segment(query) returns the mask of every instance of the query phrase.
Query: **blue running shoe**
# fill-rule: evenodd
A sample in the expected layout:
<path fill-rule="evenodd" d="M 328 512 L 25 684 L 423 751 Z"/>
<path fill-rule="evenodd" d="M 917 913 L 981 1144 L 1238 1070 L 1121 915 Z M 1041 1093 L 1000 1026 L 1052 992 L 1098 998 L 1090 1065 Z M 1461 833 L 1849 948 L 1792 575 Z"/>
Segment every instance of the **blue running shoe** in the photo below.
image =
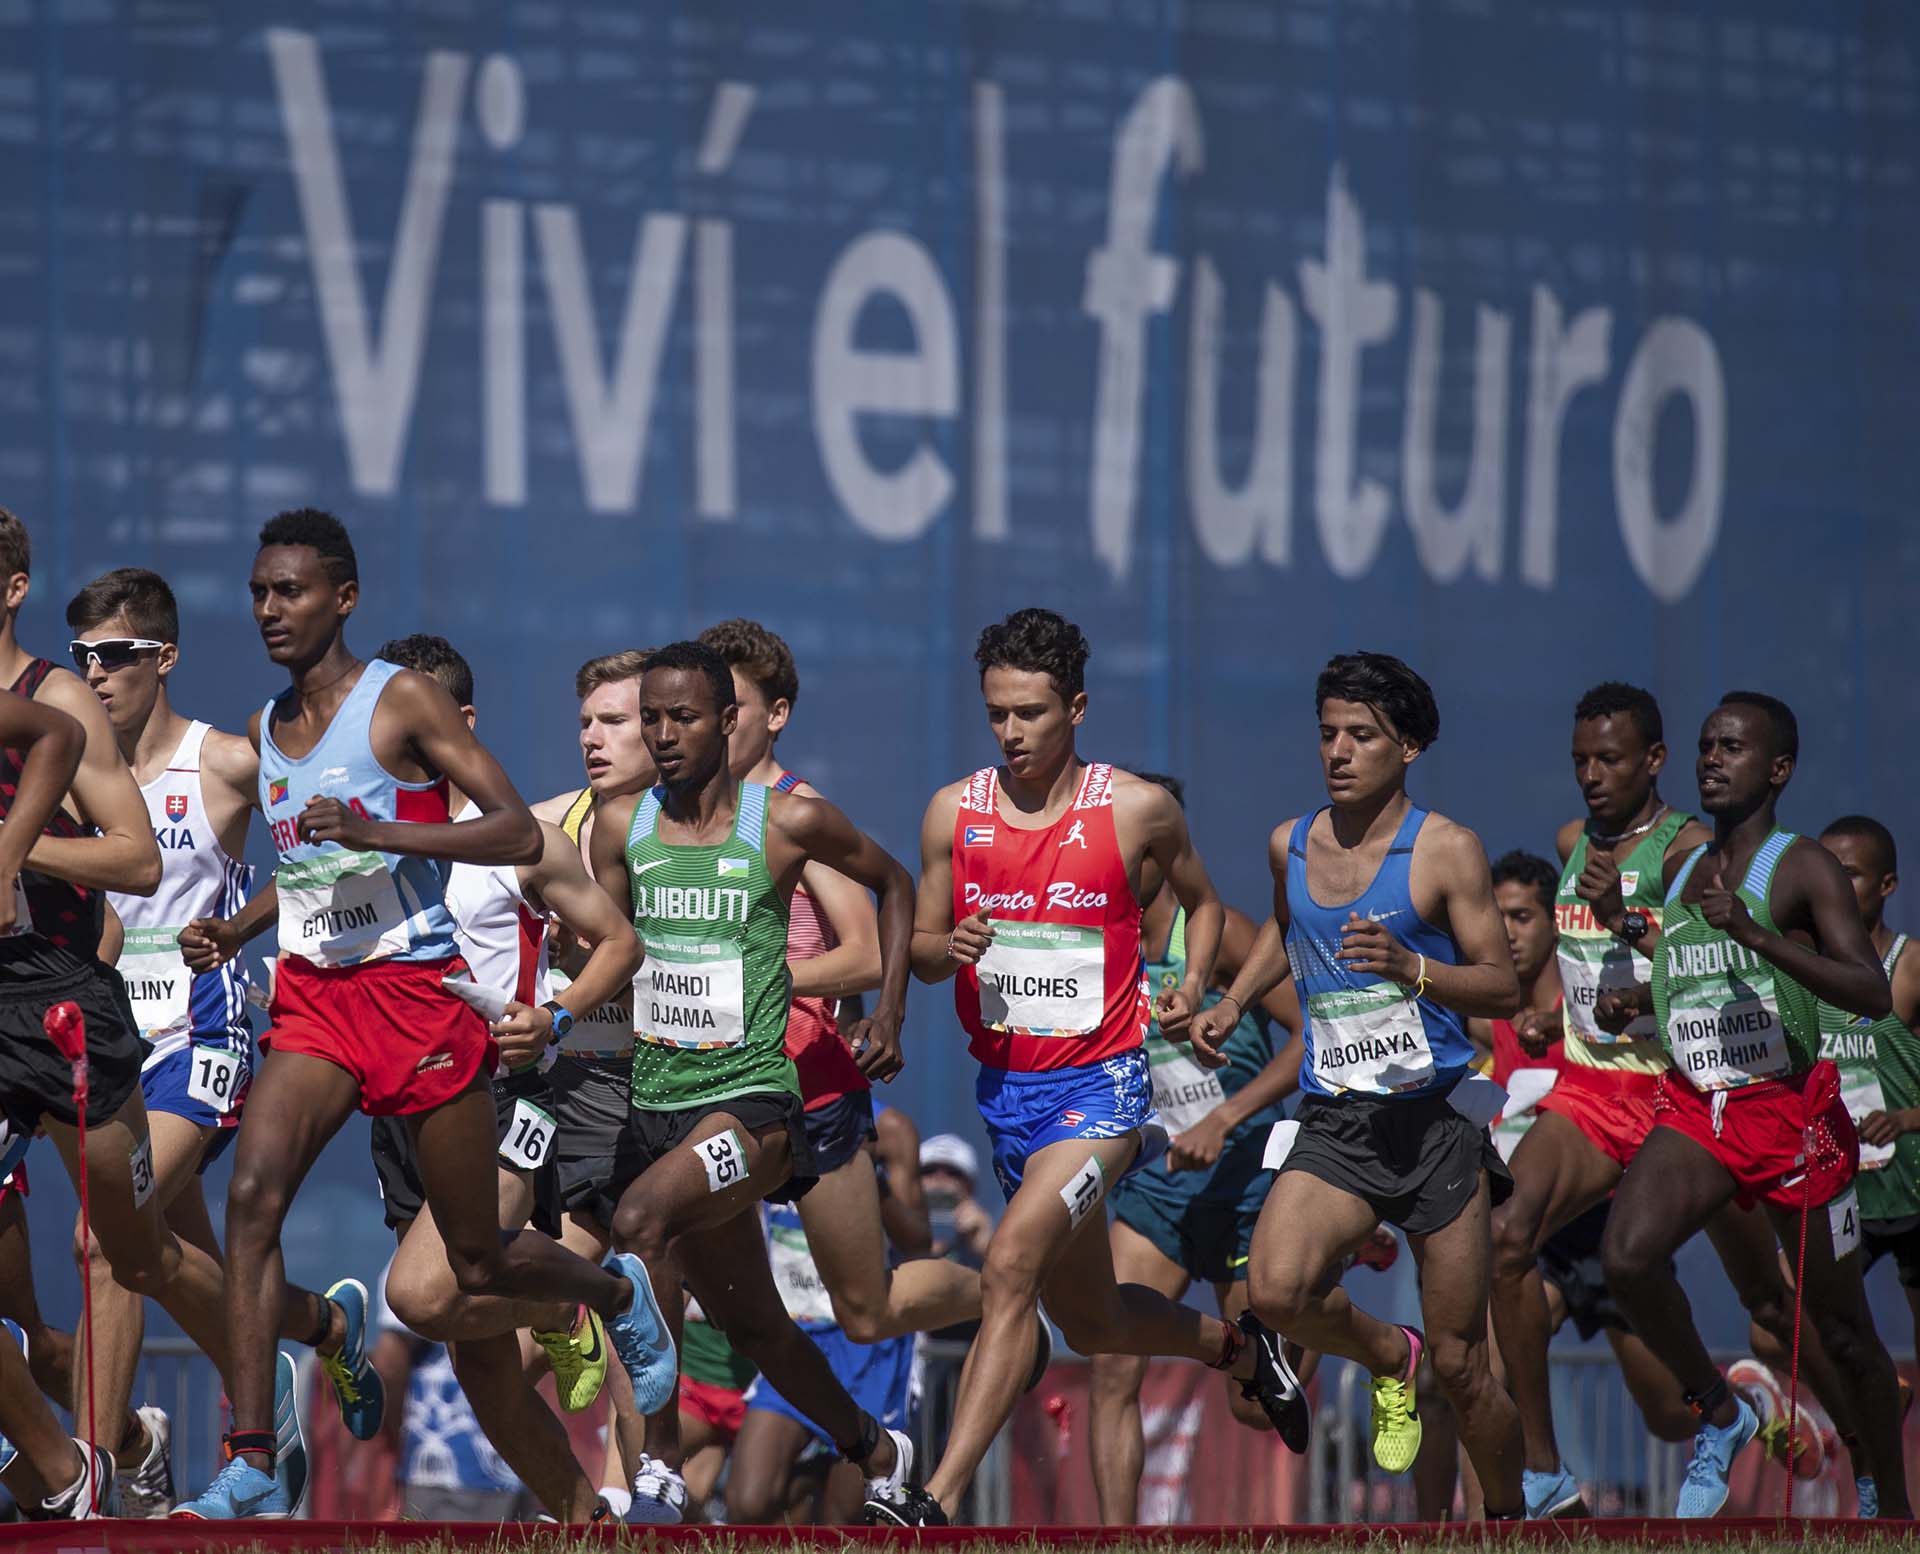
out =
<path fill-rule="evenodd" d="M 642 1262 L 630 1253 L 611 1253 L 601 1266 L 630 1283 L 633 1293 L 629 1308 L 606 1323 L 608 1336 L 630 1378 L 639 1412 L 645 1416 L 659 1411 L 670 1398 L 677 1375 L 677 1357 L 673 1341 L 651 1288 L 650 1280 Z"/>
<path fill-rule="evenodd" d="M 21 1352 L 23 1359 L 26 1357 L 28 1345 L 24 1329 L 16 1322 L 11 1319 L 0 1319 L 0 1323 Z M 17 1454 L 17 1449 L 4 1435 L 0 1435 L 0 1472 L 11 1466 Z"/>
<path fill-rule="evenodd" d="M 280 1482 L 239 1456 L 230 1460 L 203 1493 L 195 1499 L 179 1504 L 171 1513 L 172 1518 L 218 1520 L 250 1518 L 283 1519 L 291 1515 L 291 1508 Z"/>
<path fill-rule="evenodd" d="M 367 1314 L 369 1299 L 366 1287 L 356 1279 L 343 1279 L 327 1290 L 327 1298 L 341 1308 L 345 1316 L 345 1335 L 340 1349 L 334 1355 L 319 1355 L 320 1362 L 333 1387 L 344 1423 L 355 1440 L 372 1440 L 380 1431 L 384 1410 L 384 1389 L 380 1377 L 367 1360 Z"/>
<path fill-rule="evenodd" d="M 1581 1489 L 1579 1483 L 1563 1464 L 1551 1472 L 1523 1471 L 1523 1492 L 1526 1520 L 1553 1519 L 1581 1505 Z"/>
<path fill-rule="evenodd" d="M 1880 1515 L 1876 1481 L 1870 1476 L 1856 1478 L 1857 1516 L 1861 1519 L 1877 1519 Z"/>
<path fill-rule="evenodd" d="M 275 1477 L 285 1495 L 289 1514 L 298 1511 L 308 1480 L 308 1459 L 297 1395 L 298 1372 L 295 1360 L 283 1350 L 276 1355 L 274 1411 L 276 1450 Z"/>
<path fill-rule="evenodd" d="M 1759 1417 L 1743 1398 L 1735 1395 L 1737 1418 L 1724 1428 L 1705 1423 L 1695 1437 L 1694 1450 L 1681 1487 L 1675 1513 L 1678 1518 L 1703 1518 L 1715 1516 L 1728 1500 L 1730 1467 L 1737 1454 L 1754 1439 L 1759 1430 Z"/>

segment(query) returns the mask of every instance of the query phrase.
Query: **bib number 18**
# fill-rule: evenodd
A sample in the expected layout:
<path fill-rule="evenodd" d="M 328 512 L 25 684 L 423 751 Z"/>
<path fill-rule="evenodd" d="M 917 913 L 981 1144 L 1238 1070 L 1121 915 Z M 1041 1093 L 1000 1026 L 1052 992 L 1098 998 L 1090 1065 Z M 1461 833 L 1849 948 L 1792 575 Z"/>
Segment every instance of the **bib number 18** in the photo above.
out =
<path fill-rule="evenodd" d="M 239 1054 L 223 1048 L 195 1046 L 191 1052 L 191 1070 L 187 1086 L 189 1097 L 222 1114 L 231 1110 L 235 1104 L 242 1079 L 243 1067 Z"/>

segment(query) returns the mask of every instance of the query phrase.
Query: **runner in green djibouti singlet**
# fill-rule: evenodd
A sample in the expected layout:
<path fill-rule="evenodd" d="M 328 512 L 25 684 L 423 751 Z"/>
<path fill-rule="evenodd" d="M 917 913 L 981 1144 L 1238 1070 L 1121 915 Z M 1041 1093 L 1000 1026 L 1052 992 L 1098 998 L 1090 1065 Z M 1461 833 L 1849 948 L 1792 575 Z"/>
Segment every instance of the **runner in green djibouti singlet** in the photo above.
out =
<path fill-rule="evenodd" d="M 631 1110 L 617 1140 L 601 1214 L 619 1248 L 642 1259 L 670 1325 L 678 1328 L 682 1278 L 743 1353 L 865 1473 L 867 1497 L 893 1501 L 911 1491 L 912 1443 L 903 1433 L 885 1430 L 854 1403 L 817 1348 L 785 1313 L 772 1280 L 757 1205 L 803 1195 L 815 1177 L 797 1074 L 783 1044 L 791 988 L 786 956 L 790 896 L 810 860 L 839 872 L 879 896 L 882 983 L 874 1014 L 846 1029 L 848 1045 L 883 1082 L 897 1073 L 912 925 L 913 885 L 905 870 L 826 801 L 736 780 L 727 769 L 728 740 L 739 715 L 731 670 L 715 649 L 686 641 L 646 658 L 639 697 L 641 728 L 661 781 L 645 794 L 602 797 L 589 844 L 591 869 L 606 891 L 630 908 L 647 956 L 635 980 Z M 676 1409 L 653 1404 L 631 1520 L 678 1521 L 686 1503 Z"/>

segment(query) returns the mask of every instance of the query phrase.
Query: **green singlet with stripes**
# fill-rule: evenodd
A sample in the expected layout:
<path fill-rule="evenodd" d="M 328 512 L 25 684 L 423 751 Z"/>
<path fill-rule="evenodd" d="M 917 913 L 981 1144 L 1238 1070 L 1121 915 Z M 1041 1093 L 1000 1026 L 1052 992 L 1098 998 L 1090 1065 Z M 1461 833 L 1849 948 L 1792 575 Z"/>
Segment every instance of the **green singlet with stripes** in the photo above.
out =
<path fill-rule="evenodd" d="M 652 789 L 637 804 L 625 849 L 635 927 L 645 945 L 645 960 L 634 982 L 635 1043 L 631 1095 L 635 1108 L 655 1111 L 678 1110 L 750 1094 L 784 1091 L 800 1095 L 796 1070 L 783 1049 L 791 985 L 786 959 L 789 908 L 768 870 L 764 847 L 770 789 L 762 785 L 741 783 L 733 832 L 723 843 L 705 845 L 668 845 L 657 836 L 664 789 Z"/>
<path fill-rule="evenodd" d="M 1920 1108 L 1920 1039 L 1894 1014 L 1876 1020 L 1855 1016 L 1823 1001 L 1818 1006 L 1822 1058 L 1832 1060 L 1841 1071 L 1843 1098 L 1856 1124 L 1872 1112 Z M 1856 1181 L 1862 1220 L 1868 1223 L 1905 1220 L 1920 1214 L 1920 1133 L 1905 1133 L 1892 1145 L 1860 1144 L 1860 1171 Z M 1909 939 L 1903 933 L 1895 938 L 1882 964 L 1890 980 Z"/>

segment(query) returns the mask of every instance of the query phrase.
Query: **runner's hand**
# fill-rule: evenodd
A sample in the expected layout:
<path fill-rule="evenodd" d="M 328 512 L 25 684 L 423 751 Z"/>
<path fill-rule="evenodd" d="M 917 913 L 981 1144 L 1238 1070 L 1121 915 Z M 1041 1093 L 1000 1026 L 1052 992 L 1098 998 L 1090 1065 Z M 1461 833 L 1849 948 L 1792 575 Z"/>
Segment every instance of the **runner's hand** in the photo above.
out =
<path fill-rule="evenodd" d="M 215 971 L 232 960 L 239 954 L 241 946 L 238 936 L 225 919 L 200 918 L 192 921 L 181 931 L 177 940 L 185 963 L 190 971 L 199 974 Z"/>
<path fill-rule="evenodd" d="M 847 1029 L 844 1036 L 860 1070 L 870 1081 L 890 1082 L 902 1071 L 904 1060 L 900 1045 L 900 1019 L 877 1012 L 858 1021 Z"/>
<path fill-rule="evenodd" d="M 1575 885 L 1576 894 L 1589 904 L 1595 918 L 1610 930 L 1616 929 L 1624 917 L 1626 908 L 1622 892 L 1620 871 L 1616 861 L 1610 853 L 1590 847 L 1585 865 Z"/>
<path fill-rule="evenodd" d="M 1192 1126 L 1169 1140 L 1167 1162 L 1169 1171 L 1196 1171 L 1210 1169 L 1219 1159 L 1226 1137 L 1226 1130 L 1215 1111 L 1205 1116 Z"/>
<path fill-rule="evenodd" d="M 1602 1030 L 1613 1036 L 1620 1036 L 1642 1012 L 1639 988 L 1625 990 L 1606 990 L 1597 994 L 1594 1011 L 1595 1023 Z"/>
<path fill-rule="evenodd" d="M 1194 1013 L 1193 1003 L 1183 989 L 1176 987 L 1163 989 L 1154 1000 L 1154 1017 L 1163 1035 L 1169 1039 L 1181 1039 L 1188 1029 Z"/>
<path fill-rule="evenodd" d="M 1396 939 L 1383 924 L 1350 912 L 1348 921 L 1342 927 L 1342 947 L 1335 958 L 1357 974 L 1374 976 L 1405 985 L 1413 984 L 1418 970 L 1418 958 Z"/>
<path fill-rule="evenodd" d="M 489 1025 L 489 1030 L 498 1040 L 502 1058 L 510 1068 L 522 1067 L 540 1057 L 551 1043 L 553 1019 L 549 1010 L 514 1001 L 508 1003 L 503 1017 Z"/>
<path fill-rule="evenodd" d="M 948 957 L 958 966 L 976 965 L 993 941 L 994 933 L 986 911 L 982 910 L 963 919 L 955 925 L 948 938 Z"/>
<path fill-rule="evenodd" d="M 1857 1132 L 1862 1143 L 1883 1147 L 1894 1145 L 1902 1134 L 1912 1130 L 1902 1124 L 1910 1114 L 1902 1112 L 1890 1113 L 1884 1110 L 1876 1110 L 1859 1121 Z"/>
<path fill-rule="evenodd" d="M 1725 887 L 1721 868 L 1717 864 L 1705 883 L 1700 904 L 1703 915 L 1710 927 L 1723 932 L 1736 943 L 1748 948 L 1755 948 L 1759 930 L 1744 901 L 1734 892 Z"/>
<path fill-rule="evenodd" d="M 1530 1057 L 1544 1057 L 1551 1044 L 1561 1033 L 1561 1020 L 1558 1012 L 1530 1009 L 1522 1011 L 1511 1023 L 1523 1052 Z"/>
<path fill-rule="evenodd" d="M 1222 1050 L 1226 1041 L 1238 1024 L 1240 1013 L 1238 1002 L 1230 996 L 1203 1009 L 1188 1020 L 1181 1034 L 1191 1047 L 1195 1057 L 1204 1068 L 1215 1069 L 1225 1066 L 1227 1060 Z"/>
<path fill-rule="evenodd" d="M 327 797 L 316 797 L 310 800 L 296 820 L 297 835 L 304 843 L 333 843 L 350 851 L 365 851 L 371 823 L 338 799 Z"/>

